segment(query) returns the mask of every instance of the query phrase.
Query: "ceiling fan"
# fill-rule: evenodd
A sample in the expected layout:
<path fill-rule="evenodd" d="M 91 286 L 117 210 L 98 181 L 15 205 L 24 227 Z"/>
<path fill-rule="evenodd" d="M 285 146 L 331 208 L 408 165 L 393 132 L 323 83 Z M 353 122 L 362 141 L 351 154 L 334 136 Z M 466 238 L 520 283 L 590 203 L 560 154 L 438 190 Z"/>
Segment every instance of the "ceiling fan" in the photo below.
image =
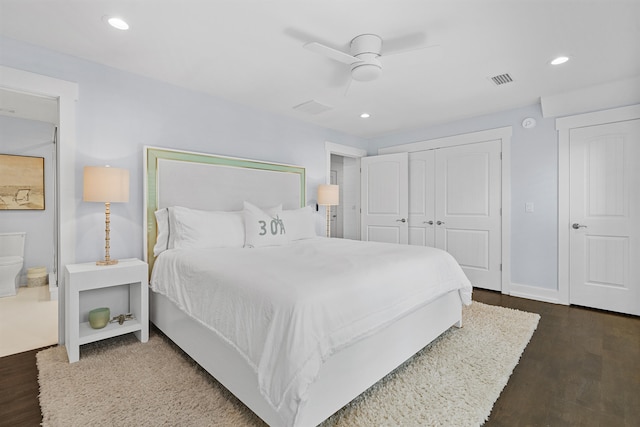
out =
<path fill-rule="evenodd" d="M 349 65 L 352 79 L 357 81 L 364 82 L 372 81 L 378 78 L 382 72 L 382 65 L 380 58 L 398 54 L 412 52 L 419 49 L 432 48 L 440 47 L 437 45 L 428 46 L 420 45 L 416 46 L 416 39 L 415 35 L 410 35 L 400 39 L 396 39 L 395 49 L 385 49 L 385 53 L 382 52 L 383 44 L 383 39 L 379 36 L 375 34 L 361 34 L 352 39 L 350 43 L 350 54 L 316 42 L 305 43 L 304 48 L 339 62 Z M 419 39 L 425 38 L 423 35 L 419 35 Z M 406 46 L 408 40 L 410 46 Z"/>

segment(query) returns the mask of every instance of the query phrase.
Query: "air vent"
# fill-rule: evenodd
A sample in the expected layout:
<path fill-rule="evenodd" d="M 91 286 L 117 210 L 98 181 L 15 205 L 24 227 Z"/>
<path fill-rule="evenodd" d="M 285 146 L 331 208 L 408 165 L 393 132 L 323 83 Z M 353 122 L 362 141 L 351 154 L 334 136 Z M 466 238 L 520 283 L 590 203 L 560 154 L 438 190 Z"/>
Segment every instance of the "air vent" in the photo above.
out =
<path fill-rule="evenodd" d="M 513 82 L 513 80 L 511 76 L 507 73 L 499 75 L 497 75 L 489 78 L 493 81 L 494 84 L 498 86 Z"/>
<path fill-rule="evenodd" d="M 295 106 L 294 105 L 293 109 L 302 112 L 313 115 L 319 114 L 326 111 L 331 110 L 333 107 L 323 104 L 314 100 L 311 100 Z"/>

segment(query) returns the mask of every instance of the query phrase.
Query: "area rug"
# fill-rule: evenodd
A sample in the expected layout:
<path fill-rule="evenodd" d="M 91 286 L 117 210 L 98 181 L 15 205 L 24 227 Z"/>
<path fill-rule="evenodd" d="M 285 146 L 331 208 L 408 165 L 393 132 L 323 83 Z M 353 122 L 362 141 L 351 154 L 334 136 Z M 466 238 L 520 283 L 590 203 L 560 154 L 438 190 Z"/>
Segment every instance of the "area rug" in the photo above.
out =
<path fill-rule="evenodd" d="M 142 345 L 131 334 L 82 346 L 80 362 L 69 364 L 64 347 L 55 347 L 37 353 L 43 426 L 158 426 L 263 426 L 263 422 L 164 336 L 152 333 L 148 343 Z M 324 422 L 321 426 L 478 426 L 484 423 L 536 328 L 540 315 L 475 302 L 463 310 L 463 329 L 452 328 L 401 366 Z"/>

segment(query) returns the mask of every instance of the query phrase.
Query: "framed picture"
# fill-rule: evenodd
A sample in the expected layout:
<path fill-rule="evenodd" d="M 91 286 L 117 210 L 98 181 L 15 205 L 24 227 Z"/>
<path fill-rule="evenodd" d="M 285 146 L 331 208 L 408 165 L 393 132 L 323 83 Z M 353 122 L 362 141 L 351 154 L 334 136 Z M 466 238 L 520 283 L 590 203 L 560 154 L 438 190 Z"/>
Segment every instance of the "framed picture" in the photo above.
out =
<path fill-rule="evenodd" d="M 45 210 L 44 185 L 44 157 L 38 157 L 22 156 L 16 155 L 0 154 L 0 210 Z"/>

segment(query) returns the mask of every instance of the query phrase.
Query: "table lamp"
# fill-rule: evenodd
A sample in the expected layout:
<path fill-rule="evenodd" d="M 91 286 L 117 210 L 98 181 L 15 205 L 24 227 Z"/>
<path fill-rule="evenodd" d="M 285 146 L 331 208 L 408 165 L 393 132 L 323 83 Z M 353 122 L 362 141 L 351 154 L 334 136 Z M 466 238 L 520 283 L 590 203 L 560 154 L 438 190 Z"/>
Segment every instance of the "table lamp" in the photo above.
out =
<path fill-rule="evenodd" d="M 87 202 L 103 202 L 105 206 L 105 256 L 104 260 L 97 261 L 95 265 L 114 265 L 119 261 L 110 259 L 110 204 L 118 202 L 129 202 L 129 171 L 125 169 L 115 168 L 108 166 L 85 166 L 84 171 L 83 200 Z"/>
<path fill-rule="evenodd" d="M 317 202 L 319 206 L 320 205 L 327 206 L 326 211 L 326 231 L 327 237 L 330 237 L 330 206 L 335 206 L 339 205 L 339 185 L 322 184 L 318 186 Z"/>

